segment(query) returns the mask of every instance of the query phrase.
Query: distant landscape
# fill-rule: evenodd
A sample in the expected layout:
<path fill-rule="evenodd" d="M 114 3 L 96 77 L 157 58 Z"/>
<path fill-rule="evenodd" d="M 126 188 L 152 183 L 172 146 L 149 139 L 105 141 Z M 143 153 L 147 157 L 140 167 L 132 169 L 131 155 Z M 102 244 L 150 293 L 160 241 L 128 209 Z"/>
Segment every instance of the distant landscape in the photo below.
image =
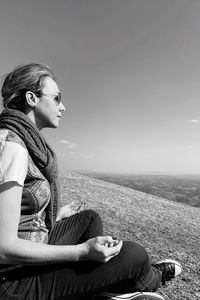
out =
<path fill-rule="evenodd" d="M 179 175 L 175 176 L 169 175 L 130 175 L 110 174 L 90 172 L 85 172 L 81 173 L 93 178 L 102 180 L 140 191 L 170 200 L 186 204 L 192 206 L 196 207 L 200 207 L 200 175 Z"/>

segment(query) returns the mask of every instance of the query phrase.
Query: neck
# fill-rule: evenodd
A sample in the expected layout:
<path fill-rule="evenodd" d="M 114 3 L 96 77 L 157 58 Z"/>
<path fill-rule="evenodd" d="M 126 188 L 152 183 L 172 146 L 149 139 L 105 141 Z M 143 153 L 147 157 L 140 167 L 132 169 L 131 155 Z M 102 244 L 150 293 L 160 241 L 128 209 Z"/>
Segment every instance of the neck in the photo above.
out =
<path fill-rule="evenodd" d="M 43 128 L 39 123 L 39 122 L 36 121 L 35 115 L 33 110 L 30 110 L 26 112 L 25 113 L 28 118 L 30 118 L 30 119 L 36 127 L 37 127 L 40 132 Z"/>

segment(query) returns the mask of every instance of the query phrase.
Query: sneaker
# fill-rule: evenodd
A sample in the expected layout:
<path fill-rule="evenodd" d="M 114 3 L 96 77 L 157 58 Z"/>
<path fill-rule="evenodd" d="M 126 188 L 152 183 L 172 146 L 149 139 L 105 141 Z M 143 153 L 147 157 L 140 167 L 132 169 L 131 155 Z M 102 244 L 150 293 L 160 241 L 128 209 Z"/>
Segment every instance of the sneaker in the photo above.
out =
<path fill-rule="evenodd" d="M 164 298 L 160 295 L 156 293 L 150 292 L 139 292 L 124 294 L 108 293 L 104 292 L 106 293 L 101 293 L 97 295 L 97 299 L 95 296 L 95 299 L 108 300 L 164 300 Z"/>
<path fill-rule="evenodd" d="M 162 272 L 162 285 L 164 286 L 166 281 L 169 281 L 177 276 L 181 274 L 182 270 L 182 267 L 179 262 L 178 262 L 174 260 L 169 259 L 166 259 L 159 261 L 153 266 Z"/>

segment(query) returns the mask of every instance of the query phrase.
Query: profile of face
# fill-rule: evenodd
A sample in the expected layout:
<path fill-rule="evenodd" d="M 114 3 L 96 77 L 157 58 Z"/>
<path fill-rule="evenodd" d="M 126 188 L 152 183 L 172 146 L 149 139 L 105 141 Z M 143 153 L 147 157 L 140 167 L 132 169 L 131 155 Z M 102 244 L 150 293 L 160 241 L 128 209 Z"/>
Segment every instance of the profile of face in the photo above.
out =
<path fill-rule="evenodd" d="M 57 83 L 50 77 L 46 77 L 43 81 L 43 87 L 41 93 L 42 94 L 38 97 L 34 94 L 35 100 L 33 109 L 34 119 L 35 123 L 39 130 L 43 129 L 44 128 L 56 128 L 59 126 L 59 122 L 62 116 L 62 112 L 66 111 L 65 110 L 65 106 L 62 104 L 61 100 L 61 96 Z"/>

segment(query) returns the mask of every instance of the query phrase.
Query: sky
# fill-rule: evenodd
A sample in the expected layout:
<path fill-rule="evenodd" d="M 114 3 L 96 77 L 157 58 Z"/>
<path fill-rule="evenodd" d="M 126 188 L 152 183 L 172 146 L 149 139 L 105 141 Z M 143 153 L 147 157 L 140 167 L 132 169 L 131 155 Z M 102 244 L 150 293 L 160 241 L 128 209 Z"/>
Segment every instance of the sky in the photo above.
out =
<path fill-rule="evenodd" d="M 200 17 L 200 0 L 194 0 L 33 0 L 1 0 L 0 5 L 0 75 L 2 76 L 20 64 L 32 62 L 42 63 L 52 67 L 56 74 L 66 110 L 57 129 L 46 129 L 42 132 L 57 154 L 61 170 L 71 170 L 120 173 L 165 174 L 200 174 Z"/>

